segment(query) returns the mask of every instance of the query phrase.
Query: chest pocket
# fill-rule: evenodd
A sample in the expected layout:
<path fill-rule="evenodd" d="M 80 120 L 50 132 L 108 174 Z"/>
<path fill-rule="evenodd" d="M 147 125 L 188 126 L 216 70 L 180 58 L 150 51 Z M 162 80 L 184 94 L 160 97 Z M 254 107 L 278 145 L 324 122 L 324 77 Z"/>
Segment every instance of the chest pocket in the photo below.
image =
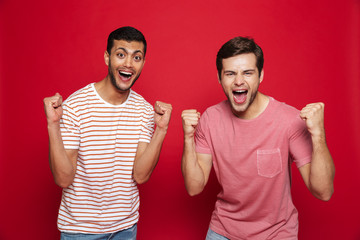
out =
<path fill-rule="evenodd" d="M 276 148 L 277 149 L 261 150 L 257 150 L 257 165 L 258 175 L 269 178 L 272 178 L 282 172 L 282 163 L 281 158 L 280 149 Z"/>

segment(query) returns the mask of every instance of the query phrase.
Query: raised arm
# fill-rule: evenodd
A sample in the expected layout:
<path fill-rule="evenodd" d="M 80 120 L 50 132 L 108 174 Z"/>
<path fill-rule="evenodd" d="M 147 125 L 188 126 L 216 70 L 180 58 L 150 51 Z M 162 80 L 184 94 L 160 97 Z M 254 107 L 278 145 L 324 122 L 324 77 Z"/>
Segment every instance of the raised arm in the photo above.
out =
<path fill-rule="evenodd" d="M 154 117 L 156 128 L 150 143 L 140 142 L 138 146 L 134 164 L 133 176 L 135 181 L 139 184 L 146 183 L 144 182 L 148 181 L 153 171 L 157 164 L 161 150 L 164 139 L 166 135 L 171 116 L 172 106 L 169 104 L 157 101 L 154 107 L 155 113 Z"/>
<path fill-rule="evenodd" d="M 303 178 L 306 185 L 313 195 L 319 199 L 325 201 L 329 201 L 334 191 L 333 183 L 335 172 L 335 167 L 330 153 L 326 143 L 324 123 L 324 103 L 313 103 L 308 105 L 301 110 L 300 117 L 305 120 L 308 129 L 311 135 L 313 148 L 312 159 L 311 163 L 302 166 L 299 170 Z"/>
<path fill-rule="evenodd" d="M 196 195 L 202 192 L 204 188 L 208 181 L 212 165 L 212 158 L 211 154 L 202 154 L 196 153 L 195 148 L 195 143 L 194 138 L 196 127 L 198 123 L 200 117 L 200 113 L 195 110 L 184 110 L 182 113 L 182 119 L 184 135 L 184 141 L 182 161 L 182 172 L 184 179 L 187 192 L 192 196 Z"/>
<path fill-rule="evenodd" d="M 60 94 L 56 93 L 56 95 L 44 99 L 44 107 L 47 120 L 47 124 L 49 137 L 49 160 L 50 168 L 52 172 L 55 182 L 59 187 L 65 188 L 72 184 L 75 174 L 76 168 L 76 164 L 78 152 L 77 150 L 65 150 L 62 140 L 60 128 L 60 120 L 62 116 L 63 111 L 62 106 L 62 98 Z"/>

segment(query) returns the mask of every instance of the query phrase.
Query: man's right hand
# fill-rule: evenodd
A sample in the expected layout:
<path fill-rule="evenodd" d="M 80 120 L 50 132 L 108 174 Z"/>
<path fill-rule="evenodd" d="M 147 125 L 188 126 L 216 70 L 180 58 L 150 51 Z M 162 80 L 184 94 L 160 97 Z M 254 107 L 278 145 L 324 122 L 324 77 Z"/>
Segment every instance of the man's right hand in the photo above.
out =
<path fill-rule="evenodd" d="M 189 110 L 185 110 L 181 113 L 184 133 L 184 145 L 182 159 L 182 168 L 181 166 L 183 177 L 184 175 L 185 186 L 190 196 L 196 195 L 202 192 L 204 188 L 208 181 L 212 166 L 212 154 L 202 154 L 196 152 L 196 146 L 194 137 L 196 129 L 198 125 L 200 117 L 200 113 L 195 109 L 191 109 Z"/>
<path fill-rule="evenodd" d="M 191 109 L 189 110 L 184 110 L 181 115 L 182 119 L 184 134 L 185 137 L 193 137 L 195 133 L 196 127 L 198 124 L 200 117 L 200 113 L 195 109 Z"/>
<path fill-rule="evenodd" d="M 44 107 L 47 120 L 48 124 L 59 123 L 63 113 L 62 102 L 62 96 L 58 93 L 54 94 L 56 95 L 50 97 L 44 98 L 43 103 L 44 101 Z"/>

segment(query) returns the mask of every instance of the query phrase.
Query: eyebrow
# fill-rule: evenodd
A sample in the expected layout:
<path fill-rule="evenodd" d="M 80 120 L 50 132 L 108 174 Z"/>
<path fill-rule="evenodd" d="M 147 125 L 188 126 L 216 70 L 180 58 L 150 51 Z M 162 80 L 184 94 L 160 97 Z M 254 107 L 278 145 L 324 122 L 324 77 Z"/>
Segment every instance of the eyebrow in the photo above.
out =
<path fill-rule="evenodd" d="M 141 50 L 137 50 L 133 52 L 135 53 L 133 54 L 140 53 L 143 55 L 144 54 Z"/>
<path fill-rule="evenodd" d="M 248 69 L 241 72 L 247 73 L 245 72 L 255 72 L 257 70 L 253 69 Z"/>
<path fill-rule="evenodd" d="M 126 49 L 122 47 L 117 47 L 119 48 L 115 49 L 115 51 L 119 50 L 123 50 L 124 52 L 128 54 L 128 53 L 127 49 Z M 132 53 L 134 54 L 139 53 L 143 54 L 144 53 L 140 50 L 136 50 Z"/>

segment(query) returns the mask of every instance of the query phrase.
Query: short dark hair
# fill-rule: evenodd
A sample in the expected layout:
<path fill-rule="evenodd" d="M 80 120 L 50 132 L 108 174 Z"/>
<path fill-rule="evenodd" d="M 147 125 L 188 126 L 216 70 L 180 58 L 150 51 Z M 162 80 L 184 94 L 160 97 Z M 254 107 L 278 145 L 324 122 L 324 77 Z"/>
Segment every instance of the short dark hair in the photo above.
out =
<path fill-rule="evenodd" d="M 224 44 L 220 49 L 217 54 L 216 63 L 219 79 L 221 80 L 221 73 L 223 66 L 222 60 L 228 58 L 238 55 L 248 53 L 254 53 L 256 57 L 256 64 L 260 75 L 263 68 L 264 61 L 263 52 L 261 48 L 256 44 L 252 38 L 246 37 L 235 37 Z"/>
<path fill-rule="evenodd" d="M 114 40 L 124 40 L 130 42 L 134 41 L 141 42 L 143 43 L 144 47 L 144 57 L 146 54 L 147 44 L 144 35 L 138 30 L 134 28 L 129 26 L 125 26 L 117 29 L 110 33 L 108 38 L 107 45 L 107 51 L 110 55 L 112 48 L 114 44 Z"/>

